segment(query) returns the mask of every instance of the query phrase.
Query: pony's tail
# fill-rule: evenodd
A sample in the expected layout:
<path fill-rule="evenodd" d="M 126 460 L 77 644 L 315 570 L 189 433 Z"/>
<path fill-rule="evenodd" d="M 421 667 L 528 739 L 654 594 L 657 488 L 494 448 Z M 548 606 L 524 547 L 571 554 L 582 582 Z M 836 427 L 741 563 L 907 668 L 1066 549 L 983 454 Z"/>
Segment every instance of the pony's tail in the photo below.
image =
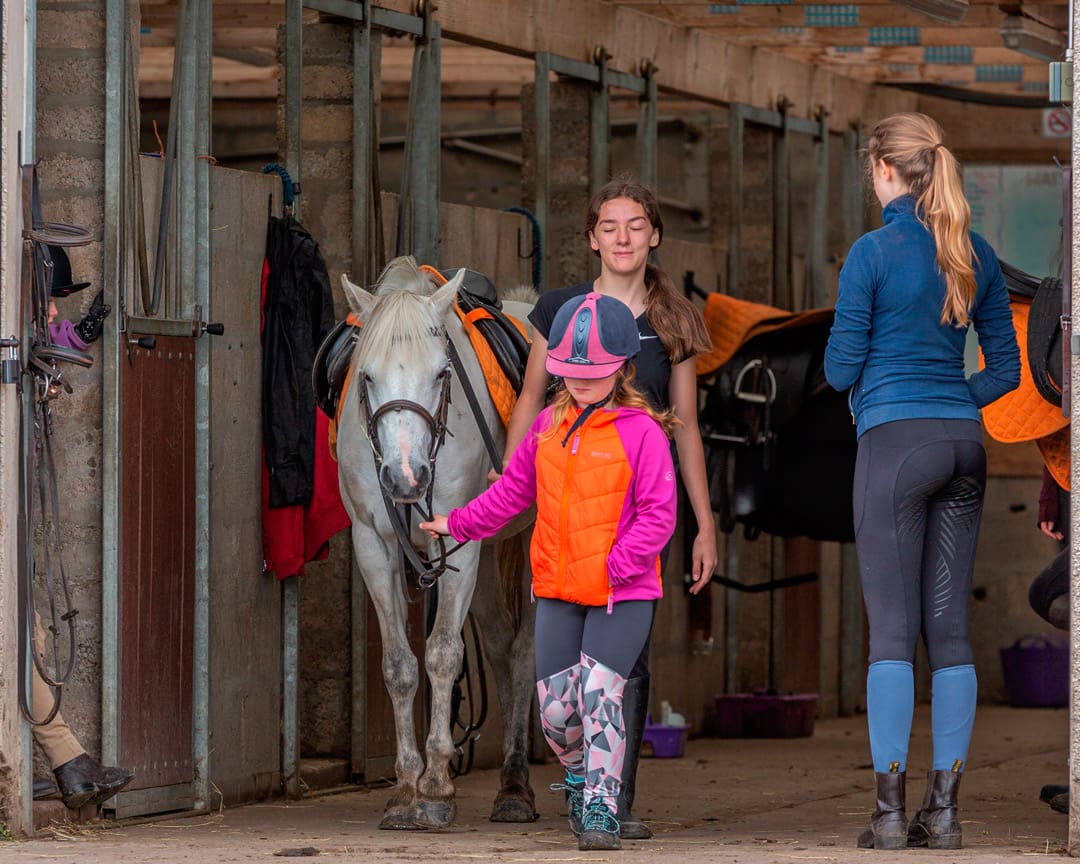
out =
<path fill-rule="evenodd" d="M 504 604 L 503 613 L 509 623 L 512 633 L 517 633 L 521 625 L 523 594 L 523 576 L 526 566 L 524 543 L 527 532 L 516 534 L 498 541 L 496 550 L 497 568 L 499 576 L 500 592 Z"/>

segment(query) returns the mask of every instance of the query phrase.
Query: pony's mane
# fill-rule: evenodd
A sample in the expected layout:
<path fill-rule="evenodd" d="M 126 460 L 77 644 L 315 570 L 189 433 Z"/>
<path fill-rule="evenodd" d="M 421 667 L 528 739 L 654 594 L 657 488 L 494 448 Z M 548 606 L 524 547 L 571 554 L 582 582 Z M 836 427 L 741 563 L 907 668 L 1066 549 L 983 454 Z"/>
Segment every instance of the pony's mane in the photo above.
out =
<path fill-rule="evenodd" d="M 354 354 L 354 362 L 359 368 L 367 370 L 375 369 L 392 357 L 400 357 L 402 352 L 408 352 L 410 359 L 420 360 L 421 352 L 437 348 L 441 353 L 442 343 L 438 338 L 443 331 L 443 322 L 439 319 L 430 303 L 424 302 L 424 297 L 410 290 L 389 289 L 380 284 L 377 294 L 378 299 L 371 312 L 369 320 L 363 322 L 363 329 Z"/>
<path fill-rule="evenodd" d="M 525 284 L 520 284 L 500 293 L 500 299 L 504 301 L 517 302 L 534 305 L 538 302 L 539 295 L 533 286 Z"/>

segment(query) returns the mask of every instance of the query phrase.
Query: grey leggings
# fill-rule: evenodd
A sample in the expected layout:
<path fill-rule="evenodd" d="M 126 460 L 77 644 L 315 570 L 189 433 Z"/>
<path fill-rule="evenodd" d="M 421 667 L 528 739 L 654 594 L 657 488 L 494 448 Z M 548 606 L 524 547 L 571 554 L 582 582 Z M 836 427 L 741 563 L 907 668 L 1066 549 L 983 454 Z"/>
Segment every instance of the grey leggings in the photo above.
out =
<path fill-rule="evenodd" d="M 614 604 L 610 616 L 605 606 L 586 606 L 548 598 L 537 598 L 535 633 L 536 678 L 542 680 L 579 663 L 582 652 L 603 664 L 625 678 L 629 676 L 647 641 L 652 624 L 656 602 L 652 600 L 625 601 Z"/>
<path fill-rule="evenodd" d="M 924 636 L 931 670 L 974 663 L 968 637 L 968 604 L 986 481 L 986 459 L 980 423 L 967 420 L 920 419 L 896 421 L 871 428 L 859 439 L 853 496 L 857 552 L 869 627 L 871 663 L 884 660 L 913 661 L 919 634 Z"/>

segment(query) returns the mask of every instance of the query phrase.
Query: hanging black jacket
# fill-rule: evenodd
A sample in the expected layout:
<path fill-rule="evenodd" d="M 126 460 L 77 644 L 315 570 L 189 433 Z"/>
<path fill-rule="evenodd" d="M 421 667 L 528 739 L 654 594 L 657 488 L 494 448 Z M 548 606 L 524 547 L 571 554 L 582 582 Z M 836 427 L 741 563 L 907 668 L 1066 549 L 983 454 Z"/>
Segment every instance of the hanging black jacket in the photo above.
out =
<path fill-rule="evenodd" d="M 315 418 L 316 405 L 311 383 L 311 370 L 316 351 L 333 324 L 333 303 L 326 266 L 317 244 L 303 226 L 290 216 L 269 219 L 266 253 L 269 270 L 266 281 L 263 315 L 262 404 L 265 458 L 269 474 L 270 507 L 307 504 L 311 497 L 313 488 Z"/>

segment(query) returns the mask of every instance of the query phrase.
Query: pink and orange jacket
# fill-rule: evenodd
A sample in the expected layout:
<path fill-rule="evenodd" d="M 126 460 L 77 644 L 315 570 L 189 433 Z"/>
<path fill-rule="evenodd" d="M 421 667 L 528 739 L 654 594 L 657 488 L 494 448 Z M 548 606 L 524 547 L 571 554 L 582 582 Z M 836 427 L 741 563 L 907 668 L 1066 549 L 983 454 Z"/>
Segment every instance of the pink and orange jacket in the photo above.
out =
<path fill-rule="evenodd" d="M 535 501 L 538 515 L 530 549 L 534 595 L 592 606 L 610 606 L 615 602 L 662 597 L 659 556 L 674 531 L 676 519 L 676 488 L 669 441 L 660 425 L 645 412 L 637 409 L 598 410 L 562 444 L 579 411 L 571 409 L 553 435 L 545 433 L 551 424 L 551 408 L 541 411 L 498 482 L 463 508 L 452 510 L 448 518 L 449 533 L 458 540 L 478 540 L 494 535 Z"/>

